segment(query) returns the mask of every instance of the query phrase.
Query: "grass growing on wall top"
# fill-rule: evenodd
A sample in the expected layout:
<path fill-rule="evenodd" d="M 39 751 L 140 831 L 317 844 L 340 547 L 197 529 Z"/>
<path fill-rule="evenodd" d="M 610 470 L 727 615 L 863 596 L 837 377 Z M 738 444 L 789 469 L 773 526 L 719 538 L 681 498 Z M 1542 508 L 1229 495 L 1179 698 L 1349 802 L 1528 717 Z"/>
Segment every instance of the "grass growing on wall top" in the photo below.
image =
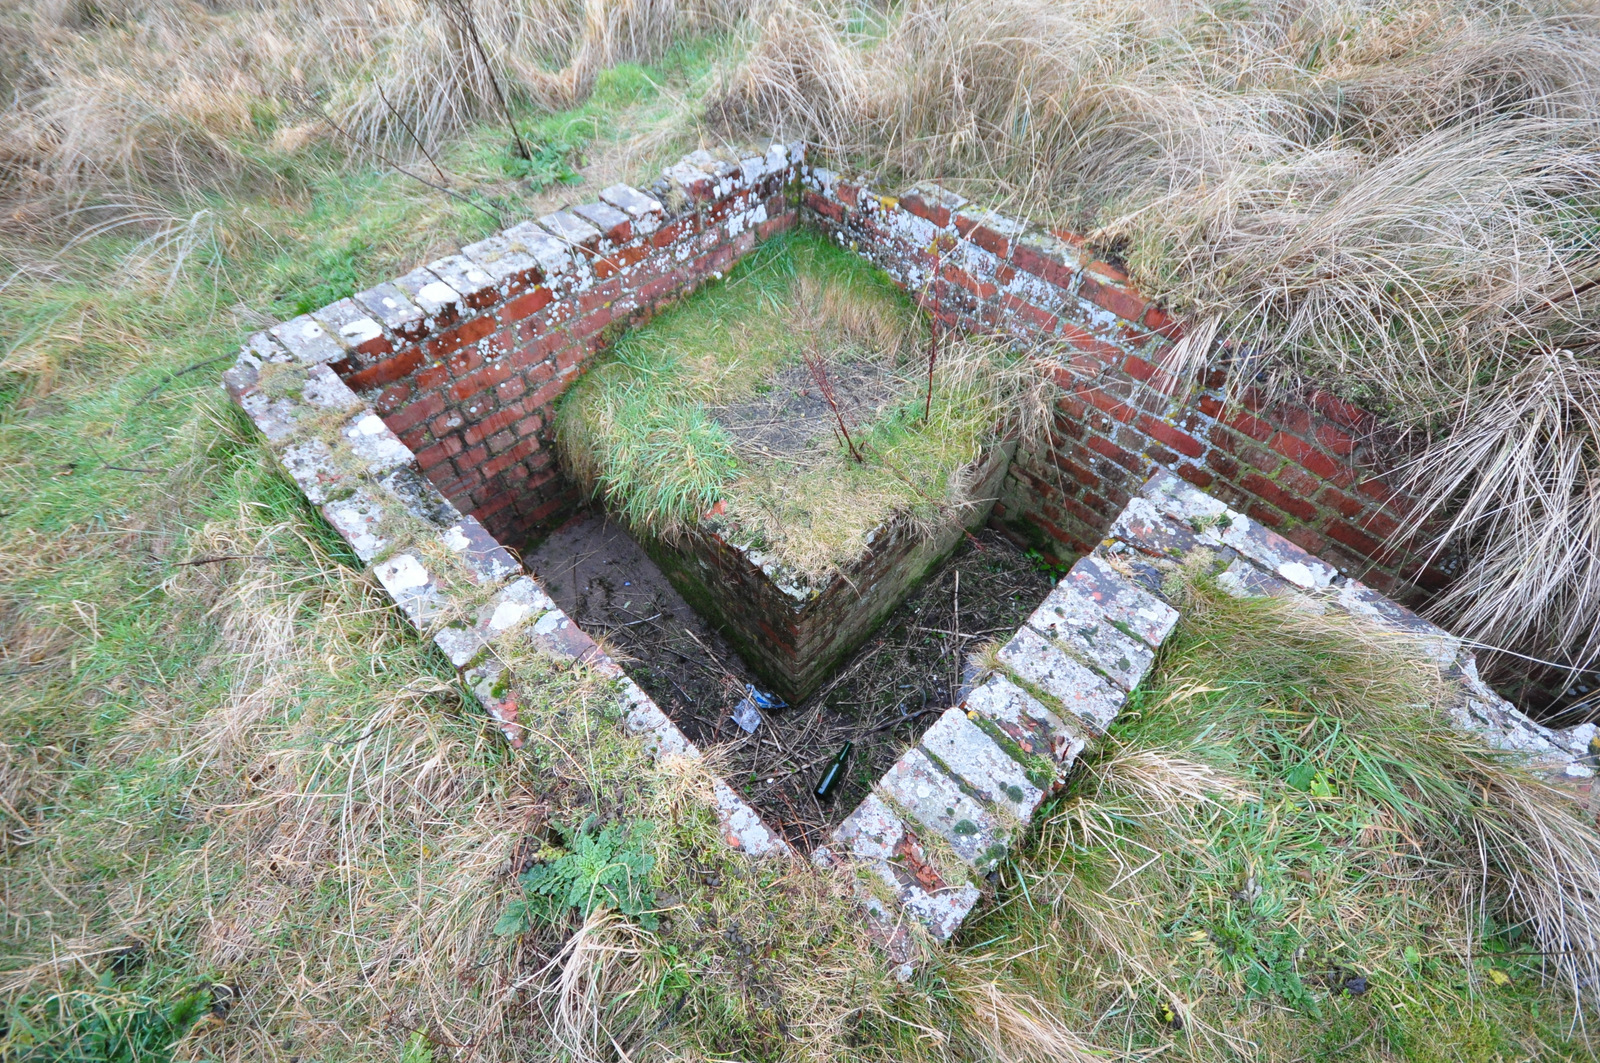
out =
<path fill-rule="evenodd" d="M 728 522 L 800 570 L 818 576 L 863 550 L 868 533 L 893 514 L 903 514 L 929 525 L 953 518 L 966 501 L 959 471 L 982 454 L 1002 426 L 1027 418 L 1032 379 L 1025 360 L 997 344 L 944 340 L 937 356 L 930 404 L 926 393 L 929 338 L 926 323 L 886 275 L 816 234 L 797 232 L 773 238 L 741 261 L 724 280 L 710 284 L 628 335 L 562 399 L 556 433 L 566 466 L 633 524 L 669 536 L 723 502 Z M 830 413 L 808 420 L 777 407 L 761 412 L 761 401 L 804 391 L 818 410 L 819 386 L 803 365 L 808 353 L 819 357 L 837 388 L 850 440 L 842 438 Z M 798 435 L 772 443 L 788 426 Z"/>

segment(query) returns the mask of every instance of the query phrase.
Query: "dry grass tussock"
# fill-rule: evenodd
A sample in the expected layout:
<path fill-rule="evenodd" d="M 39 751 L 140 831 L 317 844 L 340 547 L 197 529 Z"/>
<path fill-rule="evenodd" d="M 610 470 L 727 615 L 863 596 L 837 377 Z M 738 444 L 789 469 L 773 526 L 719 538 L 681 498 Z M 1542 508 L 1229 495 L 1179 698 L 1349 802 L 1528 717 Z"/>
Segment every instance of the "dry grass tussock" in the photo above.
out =
<path fill-rule="evenodd" d="M 1475 557 L 1443 611 L 1477 637 L 1582 663 L 1600 658 L 1600 496 L 1588 488 L 1600 456 L 1586 413 L 1600 310 L 1600 24 L 1592 4 L 1410 0 L 1261 2 L 1226 8 L 1184 0 L 1160 3 L 918 0 L 864 25 L 850 8 L 791 1 L 771 11 L 749 57 L 710 104 L 724 128 L 807 136 L 842 161 L 908 177 L 936 177 L 1023 214 L 1047 214 L 1088 234 L 1100 252 L 1122 257 L 1144 289 L 1169 299 L 1208 337 L 1219 324 L 1241 384 L 1265 369 L 1284 384 L 1329 383 L 1434 442 L 1415 466 L 1412 487 L 1424 501 L 1413 528 L 1440 509 L 1459 514 L 1439 541 Z M 1521 536 L 1542 527 L 1573 535 L 1575 548 L 1524 554 Z M 1209 358 L 1209 345 L 1189 344 L 1189 359 Z"/>
<path fill-rule="evenodd" d="M 391 156 L 413 157 L 419 144 L 431 153 L 469 122 L 502 114 L 496 88 L 517 102 L 562 108 L 584 99 L 598 72 L 618 62 L 651 58 L 680 36 L 725 26 L 741 8 L 718 0 L 520 0 L 505 4 L 420 0 L 284 0 L 274 3 L 201 4 L 190 0 L 41 0 L 0 14 L 0 85 L 11 100 L 0 112 L 0 196 L 53 206 L 158 188 L 192 195 L 230 178 L 271 178 L 272 168 L 259 165 L 265 148 L 291 151 L 322 143 L 345 153 L 370 143 Z"/>

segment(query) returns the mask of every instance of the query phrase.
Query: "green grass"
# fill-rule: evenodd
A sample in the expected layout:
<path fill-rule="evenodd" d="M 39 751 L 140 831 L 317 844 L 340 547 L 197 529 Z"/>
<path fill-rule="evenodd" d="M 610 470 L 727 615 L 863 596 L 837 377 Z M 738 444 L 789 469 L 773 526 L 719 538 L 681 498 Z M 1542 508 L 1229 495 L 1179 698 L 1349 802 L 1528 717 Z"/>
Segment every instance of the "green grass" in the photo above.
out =
<path fill-rule="evenodd" d="M 1201 582 L 1184 593 L 1184 615 L 1156 670 L 1115 723 L 1109 741 L 1049 809 L 1034 844 L 1004 871 L 1004 899 L 965 930 L 963 953 L 1098 1045 L 1200 1058 L 1467 1060 L 1589 1058 L 1595 1046 L 1572 1026 L 1569 1000 L 1523 912 L 1507 903 L 1506 872 L 1518 857 L 1491 852 L 1487 882 L 1478 877 L 1477 830 L 1505 817 L 1506 789 L 1528 784 L 1472 736 L 1455 731 L 1438 711 L 1447 690 L 1433 665 L 1357 630 L 1296 614 L 1273 601 L 1236 601 Z M 1570 813 L 1559 812 L 1571 832 L 1593 834 Z"/>
<path fill-rule="evenodd" d="M 951 342 L 941 351 L 928 416 L 924 419 L 928 330 L 910 302 L 882 272 L 816 234 L 802 231 L 775 237 L 744 259 L 729 273 L 620 339 L 610 353 L 562 398 L 556 429 L 565 464 L 629 522 L 654 534 L 673 535 L 721 502 L 729 524 L 800 571 L 817 577 L 860 553 L 873 529 L 896 513 L 935 525 L 962 501 L 955 473 L 993 444 L 1004 425 L 1013 424 L 1026 389 L 1022 359 L 998 346 Z M 775 454 L 742 446 L 719 417 L 719 409 L 770 393 L 776 373 L 801 366 L 807 350 L 817 352 L 835 375 L 848 365 L 878 365 L 891 377 L 890 398 L 871 418 L 849 428 L 860 462 L 837 432 L 825 434 L 801 454 Z"/>

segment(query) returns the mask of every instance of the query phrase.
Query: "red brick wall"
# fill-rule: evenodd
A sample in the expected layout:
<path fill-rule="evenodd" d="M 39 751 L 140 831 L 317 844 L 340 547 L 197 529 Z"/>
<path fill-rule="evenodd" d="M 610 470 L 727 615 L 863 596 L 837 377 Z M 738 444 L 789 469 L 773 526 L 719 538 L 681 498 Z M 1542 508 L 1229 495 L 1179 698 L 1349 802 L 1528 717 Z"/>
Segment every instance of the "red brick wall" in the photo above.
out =
<path fill-rule="evenodd" d="M 879 264 L 927 306 L 945 326 L 972 331 L 1002 331 L 1028 343 L 1045 342 L 1050 366 L 1061 388 L 1049 436 L 1019 450 L 996 511 L 998 521 L 1033 544 L 1060 554 L 1088 552 L 1155 467 L 1165 467 L 1386 593 L 1413 597 L 1418 587 L 1436 587 L 1448 577 L 1385 545 L 1408 503 L 1385 484 L 1380 470 L 1392 466 L 1394 436 L 1370 415 L 1325 392 L 1289 399 L 1246 389 L 1229 405 L 1222 371 L 1213 369 L 1203 380 L 1176 381 L 1157 367 L 1179 330 L 1160 307 L 1137 292 L 1120 269 L 1087 255 L 1080 237 L 1048 231 L 969 206 L 960 196 L 927 184 L 894 198 L 820 168 L 805 167 L 801 178 L 804 215 Z"/>
<path fill-rule="evenodd" d="M 472 513 L 501 541 L 517 546 L 575 502 L 570 485 L 556 475 L 550 439 L 552 404 L 616 331 L 725 270 L 769 234 L 795 225 L 799 146 L 776 145 L 765 154 L 730 162 L 699 151 L 671 168 L 645 193 L 620 185 L 604 190 L 601 199 L 514 227 L 416 271 L 274 329 L 273 336 L 304 358 L 328 362 L 375 410 L 413 452 L 427 477 L 462 510 Z"/>

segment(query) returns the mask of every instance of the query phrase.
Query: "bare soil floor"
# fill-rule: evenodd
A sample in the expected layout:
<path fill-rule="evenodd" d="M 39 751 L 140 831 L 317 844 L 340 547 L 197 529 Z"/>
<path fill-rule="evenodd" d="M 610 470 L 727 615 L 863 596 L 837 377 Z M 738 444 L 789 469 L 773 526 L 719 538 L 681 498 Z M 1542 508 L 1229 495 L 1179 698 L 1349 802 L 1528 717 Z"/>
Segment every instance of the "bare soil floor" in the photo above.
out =
<path fill-rule="evenodd" d="M 773 826 L 804 852 L 814 847 L 861 799 L 906 746 L 915 741 L 940 712 L 958 700 L 967 656 L 984 641 L 1009 635 L 1049 592 L 1054 580 L 1006 539 L 986 529 L 963 543 L 814 696 L 798 706 L 768 711 L 755 733 L 747 735 L 729 717 L 750 683 L 762 684 L 708 622 L 691 610 L 628 532 L 597 510 L 586 511 L 561 527 L 524 559 L 552 596 L 592 637 L 602 639 L 638 682 Z M 854 742 L 846 779 L 833 801 L 823 806 L 811 794 L 819 776 L 846 741 Z"/>

